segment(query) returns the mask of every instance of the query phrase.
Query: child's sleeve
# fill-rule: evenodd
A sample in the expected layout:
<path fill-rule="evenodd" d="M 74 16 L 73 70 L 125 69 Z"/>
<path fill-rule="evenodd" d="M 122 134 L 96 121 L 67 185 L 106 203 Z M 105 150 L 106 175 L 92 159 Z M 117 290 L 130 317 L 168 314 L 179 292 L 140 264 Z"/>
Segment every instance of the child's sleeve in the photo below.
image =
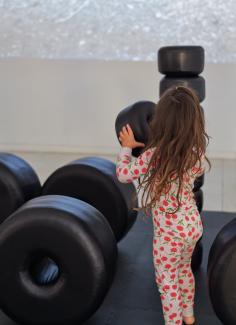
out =
<path fill-rule="evenodd" d="M 204 174 L 206 167 L 206 163 L 205 154 L 202 154 L 201 157 L 201 167 L 199 163 L 197 163 L 195 167 L 194 166 L 192 170 L 194 174 L 197 177 L 199 177 Z"/>
<path fill-rule="evenodd" d="M 147 167 L 153 152 L 153 148 L 150 148 L 145 151 L 136 158 L 135 158 L 131 155 L 132 153 L 132 149 L 128 147 L 121 147 L 119 154 L 117 155 L 116 170 L 116 174 L 119 181 L 123 183 L 129 183 L 143 175 L 147 172 Z"/>

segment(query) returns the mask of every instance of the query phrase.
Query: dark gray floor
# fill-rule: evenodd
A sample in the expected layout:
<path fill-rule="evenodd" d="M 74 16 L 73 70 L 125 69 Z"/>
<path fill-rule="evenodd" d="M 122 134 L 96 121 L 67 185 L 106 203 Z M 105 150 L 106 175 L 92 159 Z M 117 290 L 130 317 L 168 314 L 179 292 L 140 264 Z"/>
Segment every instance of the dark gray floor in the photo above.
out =
<path fill-rule="evenodd" d="M 97 311 L 85 324 L 88 325 L 164 325 L 164 323 L 158 289 L 154 280 L 154 271 L 152 259 L 152 224 L 151 219 L 146 223 L 140 215 L 132 229 L 118 245 L 119 251 L 119 255 L 117 263 L 117 270 L 113 284 L 106 297 L 103 303 Z M 236 217 L 236 214 L 215 212 L 202 212 L 204 230 L 204 234 L 202 239 L 204 248 L 203 261 L 201 268 L 195 274 L 196 285 L 195 306 L 195 313 L 198 325 L 218 325 L 222 324 L 216 317 L 210 303 L 206 283 L 206 270 L 209 250 L 211 245 L 220 229 L 227 223 Z M 2 314 L 0 314 L 0 325 L 11 325 L 15 324 Z"/>

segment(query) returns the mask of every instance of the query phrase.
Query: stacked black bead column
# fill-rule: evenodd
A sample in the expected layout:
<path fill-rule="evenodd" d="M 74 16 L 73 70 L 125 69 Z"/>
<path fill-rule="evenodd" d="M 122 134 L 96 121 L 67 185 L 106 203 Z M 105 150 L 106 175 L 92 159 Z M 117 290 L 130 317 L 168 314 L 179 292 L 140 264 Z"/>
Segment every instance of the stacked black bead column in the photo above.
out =
<path fill-rule="evenodd" d="M 199 99 L 200 103 L 205 99 L 205 81 L 203 77 L 199 76 L 202 72 L 204 68 L 204 49 L 200 46 L 167 46 L 159 49 L 158 54 L 158 68 L 160 73 L 165 75 L 160 82 L 159 94 L 160 96 L 169 88 L 173 86 L 182 86 L 189 87 L 195 91 Z M 201 177 L 197 178 L 194 184 L 194 192 L 197 205 L 199 212 L 201 213 L 203 206 L 203 193 L 201 188 L 204 182 L 204 174 Z M 196 269 L 200 266 L 202 258 L 202 247 L 200 242 L 201 238 L 200 238 L 194 252 L 195 257 L 192 260 L 192 269 Z"/>

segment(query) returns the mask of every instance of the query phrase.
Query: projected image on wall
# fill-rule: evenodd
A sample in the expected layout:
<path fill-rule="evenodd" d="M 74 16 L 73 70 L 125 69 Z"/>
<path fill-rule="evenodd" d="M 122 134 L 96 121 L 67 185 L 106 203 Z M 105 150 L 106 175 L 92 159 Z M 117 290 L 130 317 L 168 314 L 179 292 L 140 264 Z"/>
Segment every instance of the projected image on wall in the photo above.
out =
<path fill-rule="evenodd" d="M 232 0 L 226 1 L 218 0 L 216 5 L 214 0 L 206 0 L 202 1 L 194 0 L 185 1 L 159 0 L 116 0 L 112 1 L 100 0 L 51 0 L 47 1 L 41 0 L 0 0 L 0 27 L 1 57 L 19 57 L 56 58 L 66 59 L 70 58 L 112 60 L 152 61 L 156 59 L 156 48 L 169 44 L 196 45 L 200 44 L 205 48 L 207 62 L 234 62 L 236 58 L 236 2 Z"/>

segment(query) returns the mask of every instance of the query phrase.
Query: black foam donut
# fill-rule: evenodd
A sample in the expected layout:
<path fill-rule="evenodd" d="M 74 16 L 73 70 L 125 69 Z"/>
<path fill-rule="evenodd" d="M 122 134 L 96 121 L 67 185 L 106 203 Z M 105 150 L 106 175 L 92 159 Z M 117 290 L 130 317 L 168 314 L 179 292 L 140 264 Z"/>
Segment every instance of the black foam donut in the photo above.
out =
<path fill-rule="evenodd" d="M 203 251 L 202 242 L 200 241 L 202 237 L 201 237 L 196 244 L 195 248 L 194 249 L 192 257 L 191 264 L 192 271 L 194 271 L 198 270 L 201 265 L 203 256 Z"/>
<path fill-rule="evenodd" d="M 192 88 L 195 92 L 198 97 L 199 101 L 202 102 L 205 98 L 205 79 L 202 77 L 163 77 L 160 82 L 160 86 L 159 93 L 160 97 L 168 88 L 175 86 L 183 86 Z"/>
<path fill-rule="evenodd" d="M 204 49 L 200 46 L 167 46 L 159 49 L 158 54 L 158 68 L 160 73 L 168 75 L 183 76 L 195 76 L 199 74 L 203 71 L 204 67 Z"/>
<path fill-rule="evenodd" d="M 89 318 L 101 304 L 113 280 L 117 255 L 117 248 L 115 239 L 109 223 L 97 209 L 87 203 L 80 200 L 68 197 L 54 195 L 36 198 L 26 203 L 8 218 L 0 227 L 0 258 L 1 262 L 0 275 L 0 305 L 4 312 L 13 319 L 22 324 L 49 325 L 61 325 L 78 324 Z M 31 269 L 35 262 L 46 257 L 53 260 L 58 267 L 59 274 L 56 280 L 40 286 Z"/>
<path fill-rule="evenodd" d="M 200 189 L 194 192 L 194 196 L 196 201 L 196 203 L 199 213 L 201 213 L 203 208 L 203 191 Z"/>
<path fill-rule="evenodd" d="M 133 131 L 135 138 L 138 142 L 146 143 L 148 139 L 148 135 L 150 128 L 149 123 L 153 115 L 155 110 L 156 104 L 150 101 L 139 101 L 123 109 L 118 115 L 115 122 L 115 126 L 117 138 L 119 139 L 119 133 L 124 125 L 129 123 Z M 132 150 L 132 155 L 136 157 L 140 155 L 142 148 L 136 148 Z"/>
<path fill-rule="evenodd" d="M 195 192 L 199 190 L 204 184 L 204 180 L 205 176 L 204 176 L 205 174 L 200 175 L 202 176 L 197 177 L 194 183 L 194 186 L 193 191 Z"/>
<path fill-rule="evenodd" d="M 86 157 L 74 161 L 56 170 L 44 183 L 42 191 L 43 195 L 53 194 L 64 195 L 80 199 L 90 204 L 98 209 L 105 217 L 108 221 L 112 229 L 117 240 L 118 241 L 125 236 L 136 220 L 137 212 L 138 211 L 132 210 L 131 199 L 136 190 L 133 183 L 122 183 L 117 179 L 115 163 L 106 159 L 99 157 Z M 138 205 L 138 201 L 136 198 L 136 208 Z"/>
<path fill-rule="evenodd" d="M 223 324 L 228 325 L 236 324 L 235 302 L 236 290 L 236 283 L 235 279 L 236 269 L 236 218 L 235 218 L 222 228 L 216 237 L 210 249 L 207 267 L 207 284 L 210 297 L 213 308 L 216 314 Z"/>
<path fill-rule="evenodd" d="M 41 194 L 41 185 L 37 175 L 33 169 L 26 161 L 19 157 L 15 155 L 8 153 L 0 153 L 0 223 L 4 220 L 13 212 L 25 202 Z"/>

